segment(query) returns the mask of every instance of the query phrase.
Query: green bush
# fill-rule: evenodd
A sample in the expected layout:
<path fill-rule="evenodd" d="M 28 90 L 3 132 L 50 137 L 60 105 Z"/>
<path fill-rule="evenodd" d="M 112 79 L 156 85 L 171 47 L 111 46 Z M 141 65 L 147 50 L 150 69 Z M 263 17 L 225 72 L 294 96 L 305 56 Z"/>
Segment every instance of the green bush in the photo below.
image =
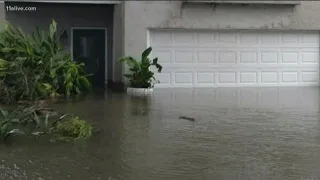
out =
<path fill-rule="evenodd" d="M 72 60 L 70 54 L 66 53 L 62 53 L 57 32 L 57 23 L 53 20 L 48 33 L 41 31 L 37 28 L 37 32 L 30 35 L 26 35 L 21 28 L 18 28 L 8 23 L 5 24 L 5 28 L 0 34 L 0 101 L 6 101 L 33 100 L 51 98 L 55 98 L 61 96 L 68 96 L 90 90 L 91 86 L 87 78 L 88 75 L 84 72 L 84 65 L 76 62 Z"/>
<path fill-rule="evenodd" d="M 56 126 L 54 126 L 51 130 L 52 133 L 56 134 L 59 138 L 66 139 L 70 138 L 71 139 L 87 138 L 91 137 L 92 133 L 92 126 L 88 123 L 86 121 L 82 120 L 78 117 L 73 117 L 73 118 L 60 122 L 58 122 Z"/>
<path fill-rule="evenodd" d="M 155 67 L 158 71 L 160 73 L 162 69 L 162 67 L 158 62 L 158 58 L 154 58 L 153 60 L 150 60 L 148 56 L 149 56 L 152 50 L 151 46 L 143 52 L 141 56 L 141 60 L 138 60 L 130 56 L 122 58 L 118 61 L 126 63 L 130 68 L 131 73 L 129 74 L 125 74 L 125 77 L 129 79 L 130 83 L 129 86 L 135 88 L 153 88 L 155 83 L 156 83 L 156 80 L 154 76 L 154 72 L 150 70 L 150 67 L 155 66 Z"/>

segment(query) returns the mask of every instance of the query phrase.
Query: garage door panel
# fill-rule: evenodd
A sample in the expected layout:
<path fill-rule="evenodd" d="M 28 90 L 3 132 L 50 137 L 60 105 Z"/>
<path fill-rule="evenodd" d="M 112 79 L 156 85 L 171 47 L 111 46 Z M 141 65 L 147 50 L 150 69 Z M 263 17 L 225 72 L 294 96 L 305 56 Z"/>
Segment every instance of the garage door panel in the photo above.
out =
<path fill-rule="evenodd" d="M 278 71 L 261 71 L 260 74 L 261 84 L 278 84 L 279 82 L 279 75 Z"/>
<path fill-rule="evenodd" d="M 280 71 L 270 69 L 261 71 L 243 70 L 226 70 L 222 71 L 216 70 L 190 71 L 178 71 L 164 72 L 155 76 L 162 83 L 156 86 L 161 87 L 184 87 L 180 85 L 185 85 L 197 87 L 202 87 L 231 86 L 237 85 L 244 86 L 257 86 L 282 85 L 286 86 L 291 85 L 317 85 L 319 82 L 319 74 L 316 70 L 312 70 L 294 71 L 289 69 Z"/>
<path fill-rule="evenodd" d="M 282 86 L 310 85 L 314 86 L 320 84 L 318 79 L 319 73 L 312 71 L 300 72 L 296 72 L 292 71 L 284 72 L 274 71 L 270 70 L 270 71 L 255 72 L 251 71 L 231 72 L 233 71 L 207 72 L 181 72 L 163 73 L 156 77 L 161 82 L 155 86 L 160 87 L 216 87 L 241 86 Z"/>
<path fill-rule="evenodd" d="M 180 31 L 172 32 L 168 31 L 152 31 L 154 32 L 151 37 L 150 42 L 155 46 L 165 46 L 170 47 L 174 46 L 187 47 L 243 47 L 243 45 L 248 47 L 252 47 L 258 45 L 262 47 L 301 47 L 301 46 L 315 48 L 319 47 L 319 37 L 317 33 L 313 32 L 283 32 L 279 33 L 275 32 L 241 32 L 237 33 L 231 32 L 186 32 Z"/>
<path fill-rule="evenodd" d="M 300 78 L 302 78 L 302 82 L 305 83 L 318 83 L 319 81 L 319 72 L 310 70 L 308 71 L 307 69 L 306 71 L 302 71 L 301 73 L 302 77 Z"/>
<path fill-rule="evenodd" d="M 302 43 L 307 44 L 311 44 L 318 45 L 319 40 L 319 36 L 317 34 L 313 33 L 306 33 L 302 35 Z"/>
<path fill-rule="evenodd" d="M 234 69 L 239 70 L 248 69 L 252 71 L 260 71 L 266 69 L 271 69 L 283 71 L 283 69 L 290 69 L 291 71 L 295 71 L 307 69 L 311 69 L 318 72 L 318 68 L 313 66 L 317 66 L 319 65 L 303 64 L 268 64 L 267 66 L 264 64 L 254 65 L 256 64 L 231 64 L 226 67 L 226 65 L 222 64 L 202 64 L 196 63 L 198 64 L 189 64 L 173 64 L 175 65 L 162 64 L 163 68 L 163 70 L 177 71 L 181 69 L 184 70 L 190 70 L 203 71 L 208 69 L 216 71 L 219 70 L 225 70 Z M 183 65 L 183 69 L 182 66 L 182 65 Z"/>
<path fill-rule="evenodd" d="M 262 32 L 261 36 L 260 40 L 261 38 L 261 44 L 272 45 L 279 44 L 279 38 L 278 33 L 272 33 Z"/>
<path fill-rule="evenodd" d="M 162 86 L 166 87 L 171 86 L 172 80 L 171 72 L 164 72 L 160 73 L 155 73 L 155 77 L 159 82 L 160 80 L 160 83 L 156 85 L 159 87 L 164 87 Z"/>
<path fill-rule="evenodd" d="M 254 32 L 243 32 L 239 34 L 239 38 L 240 44 L 244 44 L 257 45 L 259 44 L 259 39 L 260 33 Z"/>
<path fill-rule="evenodd" d="M 173 44 L 172 43 L 172 33 L 165 31 L 157 31 L 157 33 L 152 34 L 152 35 L 150 39 L 151 44 L 155 44 L 160 46 L 164 45 L 164 46 Z"/>
<path fill-rule="evenodd" d="M 173 83 L 177 85 L 181 84 L 182 85 L 192 85 L 194 80 L 193 76 L 193 72 L 191 71 L 186 71 L 182 72 L 175 72 L 173 78 L 174 76 L 174 81 Z"/>
<path fill-rule="evenodd" d="M 193 44 L 194 44 L 195 40 L 196 40 L 195 33 L 193 32 L 174 32 L 173 35 L 173 44 L 176 45 Z"/>
<path fill-rule="evenodd" d="M 204 64 L 202 63 L 211 64 L 215 64 L 215 61 L 216 57 L 215 57 L 217 53 L 215 51 L 205 50 L 197 50 L 196 53 L 197 64 L 198 63 Z"/>
<path fill-rule="evenodd" d="M 218 52 L 218 58 L 216 62 L 218 63 L 216 64 L 236 64 L 237 62 L 237 52 L 235 51 L 229 51 L 226 50 Z"/>
<path fill-rule="evenodd" d="M 236 33 L 232 32 L 219 32 L 218 34 L 217 32 L 218 40 L 217 42 L 220 44 L 233 44 L 237 43 L 237 37 Z"/>
<path fill-rule="evenodd" d="M 221 71 L 217 73 L 218 77 L 218 82 L 216 83 L 221 84 L 236 84 L 237 80 L 237 73 L 233 71 Z"/>
<path fill-rule="evenodd" d="M 291 32 L 287 32 L 285 33 L 281 33 L 281 35 L 282 39 L 281 39 L 283 44 L 295 44 L 299 43 L 299 34 Z"/>
<path fill-rule="evenodd" d="M 159 57 L 159 62 L 163 64 L 163 74 L 157 74 L 157 78 L 162 82 L 156 87 L 218 87 L 241 86 L 300 86 L 319 85 L 319 36 L 317 32 L 222 32 L 200 32 L 191 31 L 187 32 L 179 31 L 165 31 L 158 34 L 158 30 L 151 32 L 151 45 L 153 48 L 152 56 Z"/>
<path fill-rule="evenodd" d="M 258 82 L 258 72 L 254 71 L 243 71 L 239 72 L 239 80 L 240 82 L 238 83 L 245 84 L 257 84 Z"/>
<path fill-rule="evenodd" d="M 202 33 L 197 33 L 196 37 L 197 39 L 197 44 L 201 44 L 205 46 L 211 46 L 215 44 L 216 44 L 217 38 L 217 33 L 213 32 L 204 32 Z"/>
<path fill-rule="evenodd" d="M 301 63 L 306 64 L 319 64 L 319 52 L 315 50 L 311 51 L 305 51 L 300 54 L 302 54 L 302 58 Z"/>
<path fill-rule="evenodd" d="M 274 44 L 264 44 L 260 43 L 256 45 L 257 44 L 253 44 L 247 43 L 248 44 L 233 43 L 235 44 L 229 43 L 223 43 L 217 42 L 213 44 L 201 43 L 190 43 L 172 44 L 166 43 L 153 45 L 153 47 L 162 48 L 190 48 L 194 49 L 205 48 L 210 48 L 221 49 L 226 48 L 226 49 L 230 48 L 234 49 L 245 48 L 265 48 L 274 49 L 278 50 L 282 48 L 294 48 L 298 49 L 303 48 L 318 48 L 320 47 L 316 44 L 306 43 L 300 43 L 282 44 L 278 44 L 280 43 Z"/>
<path fill-rule="evenodd" d="M 214 85 L 215 81 L 215 73 L 212 71 L 205 71 L 201 72 L 196 72 L 196 83 L 202 85 L 200 84 L 207 85 Z"/>
<path fill-rule="evenodd" d="M 293 51 L 287 51 L 279 53 L 281 54 L 281 63 L 284 64 L 298 64 L 299 62 L 299 52 Z"/>
<path fill-rule="evenodd" d="M 161 64 L 168 64 L 172 63 L 172 50 L 167 48 L 168 49 L 160 48 L 159 49 L 155 49 L 153 50 L 151 55 L 158 58 L 158 62 Z"/>
<path fill-rule="evenodd" d="M 159 58 L 159 62 L 164 63 L 190 63 L 229 64 L 233 64 L 237 63 L 242 64 L 257 64 L 260 62 L 263 64 L 287 63 L 291 64 L 296 63 L 303 63 L 310 64 L 319 63 L 319 54 L 317 49 L 313 48 L 286 48 L 280 49 L 260 48 L 255 50 L 246 48 L 234 49 L 230 48 L 226 49 L 220 48 L 199 48 L 195 49 L 189 48 L 178 48 L 174 50 L 167 48 L 159 48 L 155 47 L 154 49 L 153 56 Z"/>
<path fill-rule="evenodd" d="M 274 51 L 263 50 L 265 51 L 260 51 L 260 60 L 261 64 L 278 64 L 279 60 L 277 59 L 279 59 L 278 52 Z"/>
<path fill-rule="evenodd" d="M 194 52 L 192 49 L 177 49 L 179 50 L 175 50 L 174 53 L 173 63 L 195 63 Z"/>
<path fill-rule="evenodd" d="M 286 84 L 290 83 L 293 84 L 297 84 L 299 81 L 299 72 L 293 71 L 283 71 L 285 72 L 281 72 L 281 82 Z"/>
<path fill-rule="evenodd" d="M 245 50 L 240 52 L 239 53 L 239 63 L 242 64 L 258 64 L 259 60 L 258 62 L 259 53 L 255 51 Z"/>

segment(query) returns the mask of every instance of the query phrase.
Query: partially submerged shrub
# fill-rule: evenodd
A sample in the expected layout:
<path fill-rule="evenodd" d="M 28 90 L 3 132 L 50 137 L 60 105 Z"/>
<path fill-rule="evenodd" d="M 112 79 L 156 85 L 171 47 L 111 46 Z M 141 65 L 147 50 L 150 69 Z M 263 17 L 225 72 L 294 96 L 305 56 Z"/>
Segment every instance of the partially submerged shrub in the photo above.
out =
<path fill-rule="evenodd" d="M 6 141 L 9 136 L 14 135 L 21 135 L 38 136 L 46 134 L 55 138 L 62 140 L 82 139 L 91 137 L 93 128 L 90 124 L 83 120 L 78 117 L 69 118 L 69 114 L 62 115 L 62 116 L 52 110 L 52 109 L 34 106 L 28 107 L 23 106 L 21 107 L 7 108 L 5 109 L 0 107 L 0 142 Z"/>
<path fill-rule="evenodd" d="M 10 134 L 10 131 L 12 131 L 11 126 L 10 128 L 11 124 L 11 123 L 7 121 L 1 120 L 0 121 L 0 142 L 5 141 Z"/>
<path fill-rule="evenodd" d="M 73 117 L 73 118 L 59 122 L 51 129 L 52 134 L 53 133 L 61 139 L 71 139 L 88 138 L 92 136 L 92 126 L 88 123 L 86 121 L 82 120 L 78 117 Z"/>
<path fill-rule="evenodd" d="M 22 134 L 23 132 L 16 128 L 15 129 L 15 125 L 20 124 L 20 120 L 17 118 L 21 118 L 16 113 L 16 111 L 8 111 L 0 107 L 0 142 L 2 142 L 6 140 L 10 135 L 18 134 Z M 15 117 L 14 115 L 15 113 Z M 22 125 L 22 122 L 21 123 Z"/>
<path fill-rule="evenodd" d="M 41 31 L 37 28 L 37 32 L 32 34 L 32 36 L 26 35 L 21 28 L 14 27 L 14 26 L 6 22 L 4 30 L 0 34 L 0 101 L 7 103 L 10 101 L 31 100 L 50 98 L 61 96 L 68 96 L 90 90 L 91 86 L 87 78 L 88 75 L 84 72 L 84 65 L 76 62 L 72 60 L 70 54 L 66 53 L 62 53 L 62 48 L 60 47 L 59 38 L 57 34 L 57 24 L 53 20 L 48 33 Z"/>

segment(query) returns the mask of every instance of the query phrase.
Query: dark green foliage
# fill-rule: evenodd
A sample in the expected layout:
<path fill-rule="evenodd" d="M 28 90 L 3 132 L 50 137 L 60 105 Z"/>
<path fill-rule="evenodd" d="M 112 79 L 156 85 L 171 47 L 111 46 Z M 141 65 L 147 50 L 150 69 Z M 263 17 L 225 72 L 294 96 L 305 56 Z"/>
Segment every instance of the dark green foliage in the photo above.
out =
<path fill-rule="evenodd" d="M 150 69 L 153 65 L 154 66 L 160 74 L 162 70 L 162 66 L 158 63 L 158 58 L 155 58 L 152 60 L 149 59 L 149 56 L 152 50 L 151 46 L 143 52 L 141 56 L 141 60 L 138 60 L 132 57 L 124 57 L 120 59 L 120 62 L 125 62 L 130 68 L 131 74 L 125 74 L 125 77 L 129 79 L 130 83 L 129 87 L 138 88 L 153 88 L 156 81 L 154 74 Z"/>
<path fill-rule="evenodd" d="M 41 31 L 37 28 L 37 32 L 27 36 L 21 29 L 7 23 L 6 22 L 4 30 L 0 35 L 0 102 L 8 103 L 8 101 L 31 100 L 51 98 L 55 98 L 61 96 L 68 96 L 90 90 L 91 86 L 87 78 L 88 75 L 83 71 L 84 64 L 79 64 L 72 60 L 70 54 L 62 53 L 57 32 L 57 23 L 53 20 L 48 33 Z"/>

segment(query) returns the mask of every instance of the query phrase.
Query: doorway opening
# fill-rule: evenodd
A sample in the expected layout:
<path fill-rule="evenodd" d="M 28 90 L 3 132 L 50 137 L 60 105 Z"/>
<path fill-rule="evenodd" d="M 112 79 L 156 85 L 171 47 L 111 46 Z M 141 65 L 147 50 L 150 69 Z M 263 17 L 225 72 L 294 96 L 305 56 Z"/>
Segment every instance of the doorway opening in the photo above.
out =
<path fill-rule="evenodd" d="M 92 84 L 93 88 L 98 89 L 105 89 L 105 86 L 107 78 L 107 28 L 82 28 L 79 27 L 71 29 L 71 51 L 72 57 L 75 61 L 85 63 L 85 68 L 86 73 L 90 74 L 89 79 Z"/>

